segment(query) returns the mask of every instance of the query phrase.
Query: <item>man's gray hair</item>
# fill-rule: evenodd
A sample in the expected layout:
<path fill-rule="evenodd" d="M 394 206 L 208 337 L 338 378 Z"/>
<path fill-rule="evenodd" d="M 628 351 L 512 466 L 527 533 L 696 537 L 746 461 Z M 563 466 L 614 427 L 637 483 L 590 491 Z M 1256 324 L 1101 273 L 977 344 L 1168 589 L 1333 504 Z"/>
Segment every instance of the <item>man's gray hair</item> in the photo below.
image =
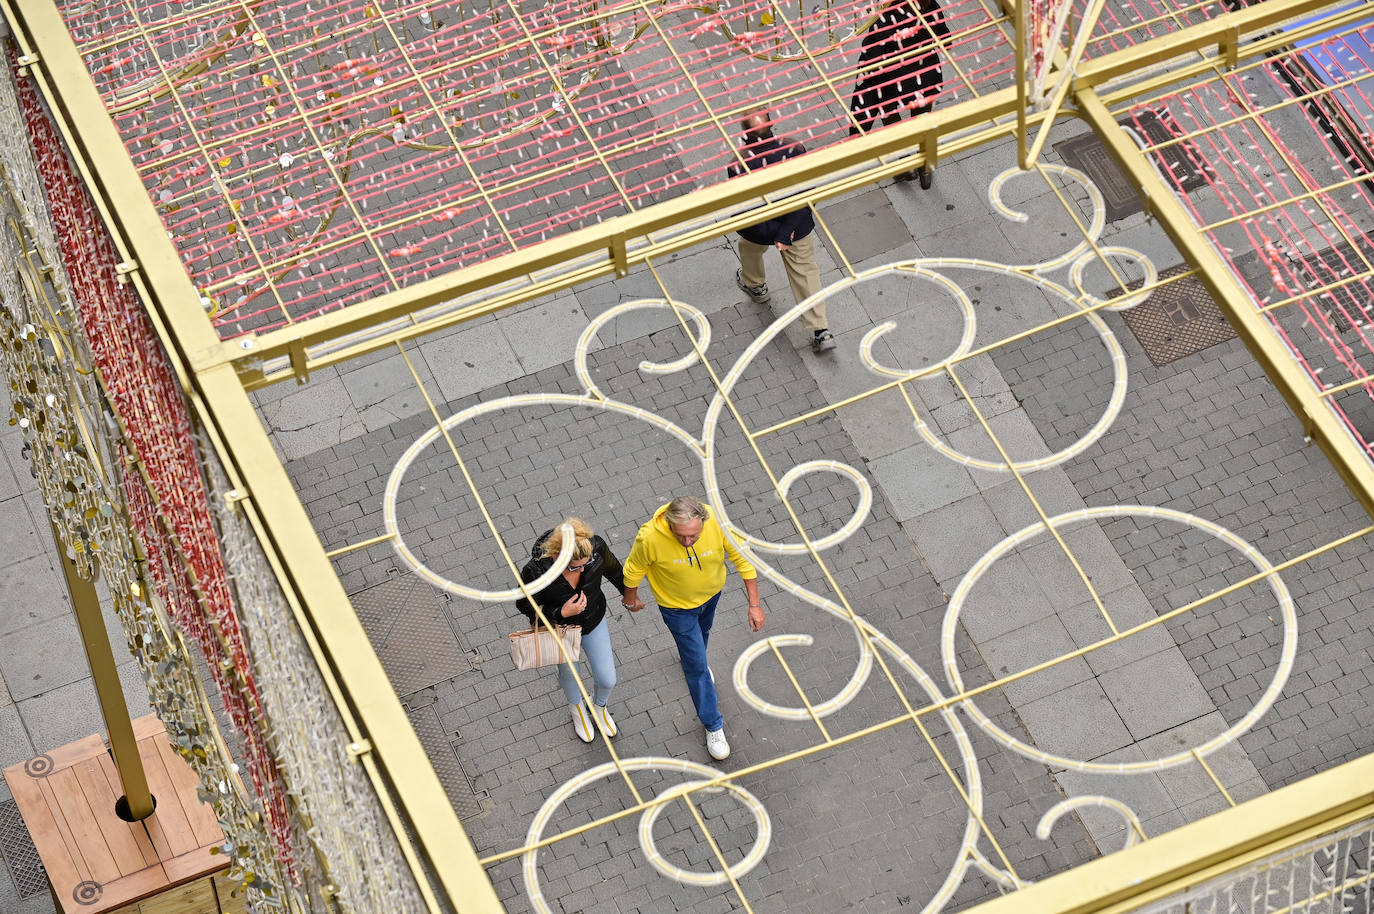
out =
<path fill-rule="evenodd" d="M 700 499 L 689 495 L 680 495 L 670 501 L 665 514 L 666 519 L 670 525 L 678 525 L 687 523 L 694 519 L 699 519 L 704 522 L 709 515 L 706 507 Z"/>

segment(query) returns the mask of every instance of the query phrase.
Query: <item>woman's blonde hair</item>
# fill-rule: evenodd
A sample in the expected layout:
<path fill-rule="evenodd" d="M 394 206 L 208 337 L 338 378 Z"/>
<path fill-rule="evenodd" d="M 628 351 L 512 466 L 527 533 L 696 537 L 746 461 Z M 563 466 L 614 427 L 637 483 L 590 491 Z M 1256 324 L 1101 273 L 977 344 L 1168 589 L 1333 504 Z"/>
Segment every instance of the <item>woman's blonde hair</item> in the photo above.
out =
<path fill-rule="evenodd" d="M 563 543 L 562 524 L 572 525 L 575 541 L 571 560 L 575 562 L 590 557 L 593 551 L 592 539 L 593 529 L 581 518 L 569 517 L 563 520 L 542 543 L 541 556 L 546 559 L 554 558 L 560 553 Z"/>

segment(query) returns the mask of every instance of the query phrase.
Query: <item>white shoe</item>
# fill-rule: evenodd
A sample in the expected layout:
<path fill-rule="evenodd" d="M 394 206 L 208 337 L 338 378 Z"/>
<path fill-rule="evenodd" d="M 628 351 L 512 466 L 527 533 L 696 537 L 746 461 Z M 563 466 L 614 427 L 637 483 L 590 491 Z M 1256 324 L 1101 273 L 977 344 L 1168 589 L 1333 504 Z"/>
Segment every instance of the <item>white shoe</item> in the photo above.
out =
<path fill-rule="evenodd" d="M 569 707 L 575 732 L 584 743 L 591 743 L 594 739 L 594 735 L 591 715 L 587 710 L 585 701 Z"/>
<path fill-rule="evenodd" d="M 730 748 L 722 728 L 712 731 L 706 731 L 706 745 L 711 756 L 717 760 L 723 760 L 729 757 Z"/>
<path fill-rule="evenodd" d="M 618 735 L 618 730 L 614 721 L 606 706 L 596 706 L 594 705 L 592 709 L 593 716 L 600 727 L 607 736 L 612 738 Z"/>

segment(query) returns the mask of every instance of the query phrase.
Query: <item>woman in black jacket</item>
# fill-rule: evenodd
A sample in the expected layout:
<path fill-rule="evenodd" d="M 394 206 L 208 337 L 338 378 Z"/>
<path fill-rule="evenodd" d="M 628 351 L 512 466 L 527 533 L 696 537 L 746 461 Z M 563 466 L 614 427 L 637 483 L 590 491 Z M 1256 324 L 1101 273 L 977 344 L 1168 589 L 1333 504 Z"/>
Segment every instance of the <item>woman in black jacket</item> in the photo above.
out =
<path fill-rule="evenodd" d="M 889 0 L 864 34 L 857 66 L 861 73 L 849 106 L 856 122 L 850 131 L 851 135 L 869 131 L 878 119 L 885 125 L 896 123 L 904 110 L 913 118 L 930 111 L 943 82 L 940 58 L 935 39 L 949 37 L 949 29 L 937 0 Z M 898 176 L 901 181 L 919 177 L 923 188 L 931 186 L 931 173 L 924 166 Z"/>
<path fill-rule="evenodd" d="M 572 526 L 575 538 L 571 561 L 561 575 L 533 597 L 551 624 L 579 624 L 582 629 L 582 649 L 593 675 L 592 707 L 588 707 L 579 690 L 580 675 L 573 665 L 564 662 L 557 667 L 559 681 L 570 703 L 574 729 L 581 740 L 590 744 L 594 739 L 593 718 L 609 737 L 615 737 L 618 731 L 606 705 L 616 680 L 615 668 L 606 616 L 606 602 L 601 585 L 604 578 L 624 594 L 623 567 L 601 537 L 595 535 L 585 522 L 577 518 L 568 518 L 563 522 Z M 530 561 L 522 568 L 521 577 L 527 583 L 532 582 L 548 571 L 563 546 L 561 526 L 540 535 L 533 548 Z M 515 607 L 534 623 L 536 615 L 528 599 L 520 598 Z"/>

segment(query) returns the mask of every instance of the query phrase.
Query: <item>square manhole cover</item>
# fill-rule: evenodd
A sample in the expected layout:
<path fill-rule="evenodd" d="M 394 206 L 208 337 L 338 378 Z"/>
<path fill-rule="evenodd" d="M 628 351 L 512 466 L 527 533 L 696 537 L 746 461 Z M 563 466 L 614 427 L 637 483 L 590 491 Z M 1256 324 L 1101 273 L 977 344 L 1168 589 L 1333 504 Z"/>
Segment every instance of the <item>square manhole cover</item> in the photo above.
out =
<path fill-rule="evenodd" d="M 471 671 L 470 654 L 463 647 L 445 611 L 446 603 L 442 594 L 422 580 L 410 575 L 400 575 L 350 595 L 353 606 L 397 694 L 405 696 Z"/>
<path fill-rule="evenodd" d="M 0 850 L 20 898 L 26 898 L 47 893 L 48 885 L 44 867 L 15 802 L 11 800 L 0 803 Z"/>
<path fill-rule="evenodd" d="M 1201 282 L 1194 277 L 1186 277 L 1153 290 L 1144 301 L 1122 312 L 1122 317 L 1154 365 L 1160 366 L 1234 338 L 1236 334 Z M 1178 265 L 1159 272 L 1159 279 L 1163 280 L 1189 271 L 1188 265 Z M 1140 280 L 1129 284 L 1130 289 L 1139 288 Z M 1119 290 L 1110 297 L 1121 294 Z"/>
<path fill-rule="evenodd" d="M 1105 147 L 1094 133 L 1089 132 L 1054 144 L 1054 148 L 1066 164 L 1086 174 L 1102 192 L 1106 208 L 1106 221 L 1114 222 L 1140 211 L 1143 206 L 1134 184 L 1123 174 Z M 1198 165 L 1201 160 L 1186 141 L 1166 146 L 1160 151 L 1165 168 L 1173 175 L 1173 183 L 1187 193 L 1206 185 L 1206 175 Z M 1175 135 L 1166 119 L 1156 112 L 1147 109 L 1136 114 L 1135 119 L 1123 122 L 1122 126 L 1139 130 L 1148 144 L 1153 147 L 1168 141 Z"/>
<path fill-rule="evenodd" d="M 409 719 L 446 793 L 459 817 L 465 819 L 478 816 L 482 813 L 481 801 L 461 763 L 460 759 L 441 722 L 433 704 L 408 711 Z"/>

